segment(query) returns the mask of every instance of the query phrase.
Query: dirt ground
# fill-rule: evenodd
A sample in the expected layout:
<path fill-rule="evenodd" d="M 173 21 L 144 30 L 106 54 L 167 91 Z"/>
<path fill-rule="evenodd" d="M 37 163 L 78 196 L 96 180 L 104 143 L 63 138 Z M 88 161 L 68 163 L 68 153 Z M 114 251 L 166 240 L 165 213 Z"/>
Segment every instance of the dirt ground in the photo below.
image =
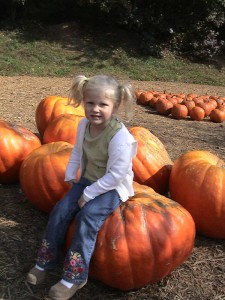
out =
<path fill-rule="evenodd" d="M 50 286 L 60 279 L 60 270 L 56 270 L 50 274 L 48 281 L 39 287 L 31 287 L 25 283 L 26 274 L 34 263 L 37 248 L 47 221 L 47 215 L 37 210 L 27 201 L 20 188 L 19 184 L 13 185 L 0 185 L 0 300 L 12 300 L 48 299 L 46 295 Z M 156 300 L 225 300 L 225 241 L 210 239 L 197 235 L 194 249 L 189 259 L 180 266 L 168 276 L 156 284 L 147 286 L 139 290 L 133 291 L 127 293 L 112 289 L 100 283 L 90 279 L 87 285 L 71 299 L 107 299 L 145 300 L 149 299 Z M 173 161 L 181 154 L 189 150 L 200 149 L 208 150 L 225 160 L 225 123 L 213 123 L 207 119 L 200 122 L 188 120 L 176 120 L 158 115 L 146 107 L 135 105 L 135 117 L 128 125 L 146 127 L 162 141 Z M 37 104 L 45 97 L 51 95 L 58 95 L 67 96 L 72 80 L 71 78 L 39 78 L 22 76 L 24 77 L 0 77 L 0 118 L 23 126 L 32 131 L 37 132 L 34 115 Z M 225 87 L 220 87 L 158 82 L 132 82 L 135 88 L 176 93 L 180 92 L 187 93 L 194 92 L 198 94 L 218 95 L 225 96 Z"/>

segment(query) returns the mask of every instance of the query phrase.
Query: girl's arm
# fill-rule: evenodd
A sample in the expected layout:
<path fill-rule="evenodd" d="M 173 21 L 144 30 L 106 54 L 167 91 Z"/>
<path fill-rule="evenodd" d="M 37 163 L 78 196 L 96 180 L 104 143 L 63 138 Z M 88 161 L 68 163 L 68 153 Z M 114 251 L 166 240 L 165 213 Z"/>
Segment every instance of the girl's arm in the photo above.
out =
<path fill-rule="evenodd" d="M 65 181 L 76 181 L 77 179 L 76 177 L 78 169 L 81 167 L 80 164 L 81 163 L 82 147 L 84 136 L 85 129 L 88 121 L 87 120 L 86 118 L 83 118 L 79 123 L 77 131 L 77 134 L 76 143 L 73 148 L 72 151 L 66 170 L 65 175 Z"/>
<path fill-rule="evenodd" d="M 77 144 L 75 144 L 72 150 L 72 152 L 66 169 L 65 176 L 65 181 L 67 182 L 71 181 L 75 181 L 77 180 L 76 175 L 78 170 L 80 166 L 80 153 Z"/>

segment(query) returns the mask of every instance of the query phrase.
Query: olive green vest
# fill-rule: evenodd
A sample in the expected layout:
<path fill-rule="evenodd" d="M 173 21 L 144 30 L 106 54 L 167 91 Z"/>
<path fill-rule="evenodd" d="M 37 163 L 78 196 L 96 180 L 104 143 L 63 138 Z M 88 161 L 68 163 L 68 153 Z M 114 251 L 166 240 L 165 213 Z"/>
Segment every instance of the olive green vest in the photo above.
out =
<path fill-rule="evenodd" d="M 122 125 L 117 119 L 113 118 L 111 120 L 104 130 L 96 137 L 91 137 L 90 132 L 90 123 L 87 125 L 85 133 L 83 146 L 84 160 L 84 171 L 82 175 L 84 177 L 92 182 L 94 182 L 100 178 L 106 173 L 106 169 L 108 158 L 108 146 L 110 141 L 117 131 L 121 129 Z"/>

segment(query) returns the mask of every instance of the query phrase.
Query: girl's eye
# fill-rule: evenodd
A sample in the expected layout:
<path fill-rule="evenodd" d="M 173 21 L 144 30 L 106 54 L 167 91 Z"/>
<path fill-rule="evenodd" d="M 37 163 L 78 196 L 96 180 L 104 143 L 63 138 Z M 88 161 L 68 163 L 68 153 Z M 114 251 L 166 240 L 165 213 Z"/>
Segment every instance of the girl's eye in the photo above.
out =
<path fill-rule="evenodd" d="M 106 103 L 99 103 L 98 106 L 102 107 L 106 107 L 109 105 Z M 85 101 L 86 105 L 95 105 L 95 103 L 91 101 L 86 101 L 86 103 Z"/>

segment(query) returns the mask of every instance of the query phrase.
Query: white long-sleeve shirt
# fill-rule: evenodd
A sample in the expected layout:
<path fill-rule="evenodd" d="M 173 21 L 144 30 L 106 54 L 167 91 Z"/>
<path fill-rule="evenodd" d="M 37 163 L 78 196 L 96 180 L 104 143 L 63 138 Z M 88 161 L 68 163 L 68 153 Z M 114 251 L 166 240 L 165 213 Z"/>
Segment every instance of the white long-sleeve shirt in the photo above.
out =
<path fill-rule="evenodd" d="M 134 195 L 133 184 L 132 158 L 136 155 L 137 147 L 137 143 L 126 127 L 122 123 L 122 128 L 115 134 L 109 143 L 108 152 L 109 157 L 106 168 L 106 174 L 95 182 L 85 188 L 83 194 L 85 201 L 89 201 L 97 196 L 113 189 L 117 190 L 121 200 L 126 201 L 129 197 Z M 77 179 L 76 176 L 79 167 L 81 175 L 83 170 L 83 143 L 86 126 L 89 121 L 84 117 L 80 122 L 78 128 L 76 143 L 73 148 L 68 164 L 65 175 L 65 181 Z"/>

